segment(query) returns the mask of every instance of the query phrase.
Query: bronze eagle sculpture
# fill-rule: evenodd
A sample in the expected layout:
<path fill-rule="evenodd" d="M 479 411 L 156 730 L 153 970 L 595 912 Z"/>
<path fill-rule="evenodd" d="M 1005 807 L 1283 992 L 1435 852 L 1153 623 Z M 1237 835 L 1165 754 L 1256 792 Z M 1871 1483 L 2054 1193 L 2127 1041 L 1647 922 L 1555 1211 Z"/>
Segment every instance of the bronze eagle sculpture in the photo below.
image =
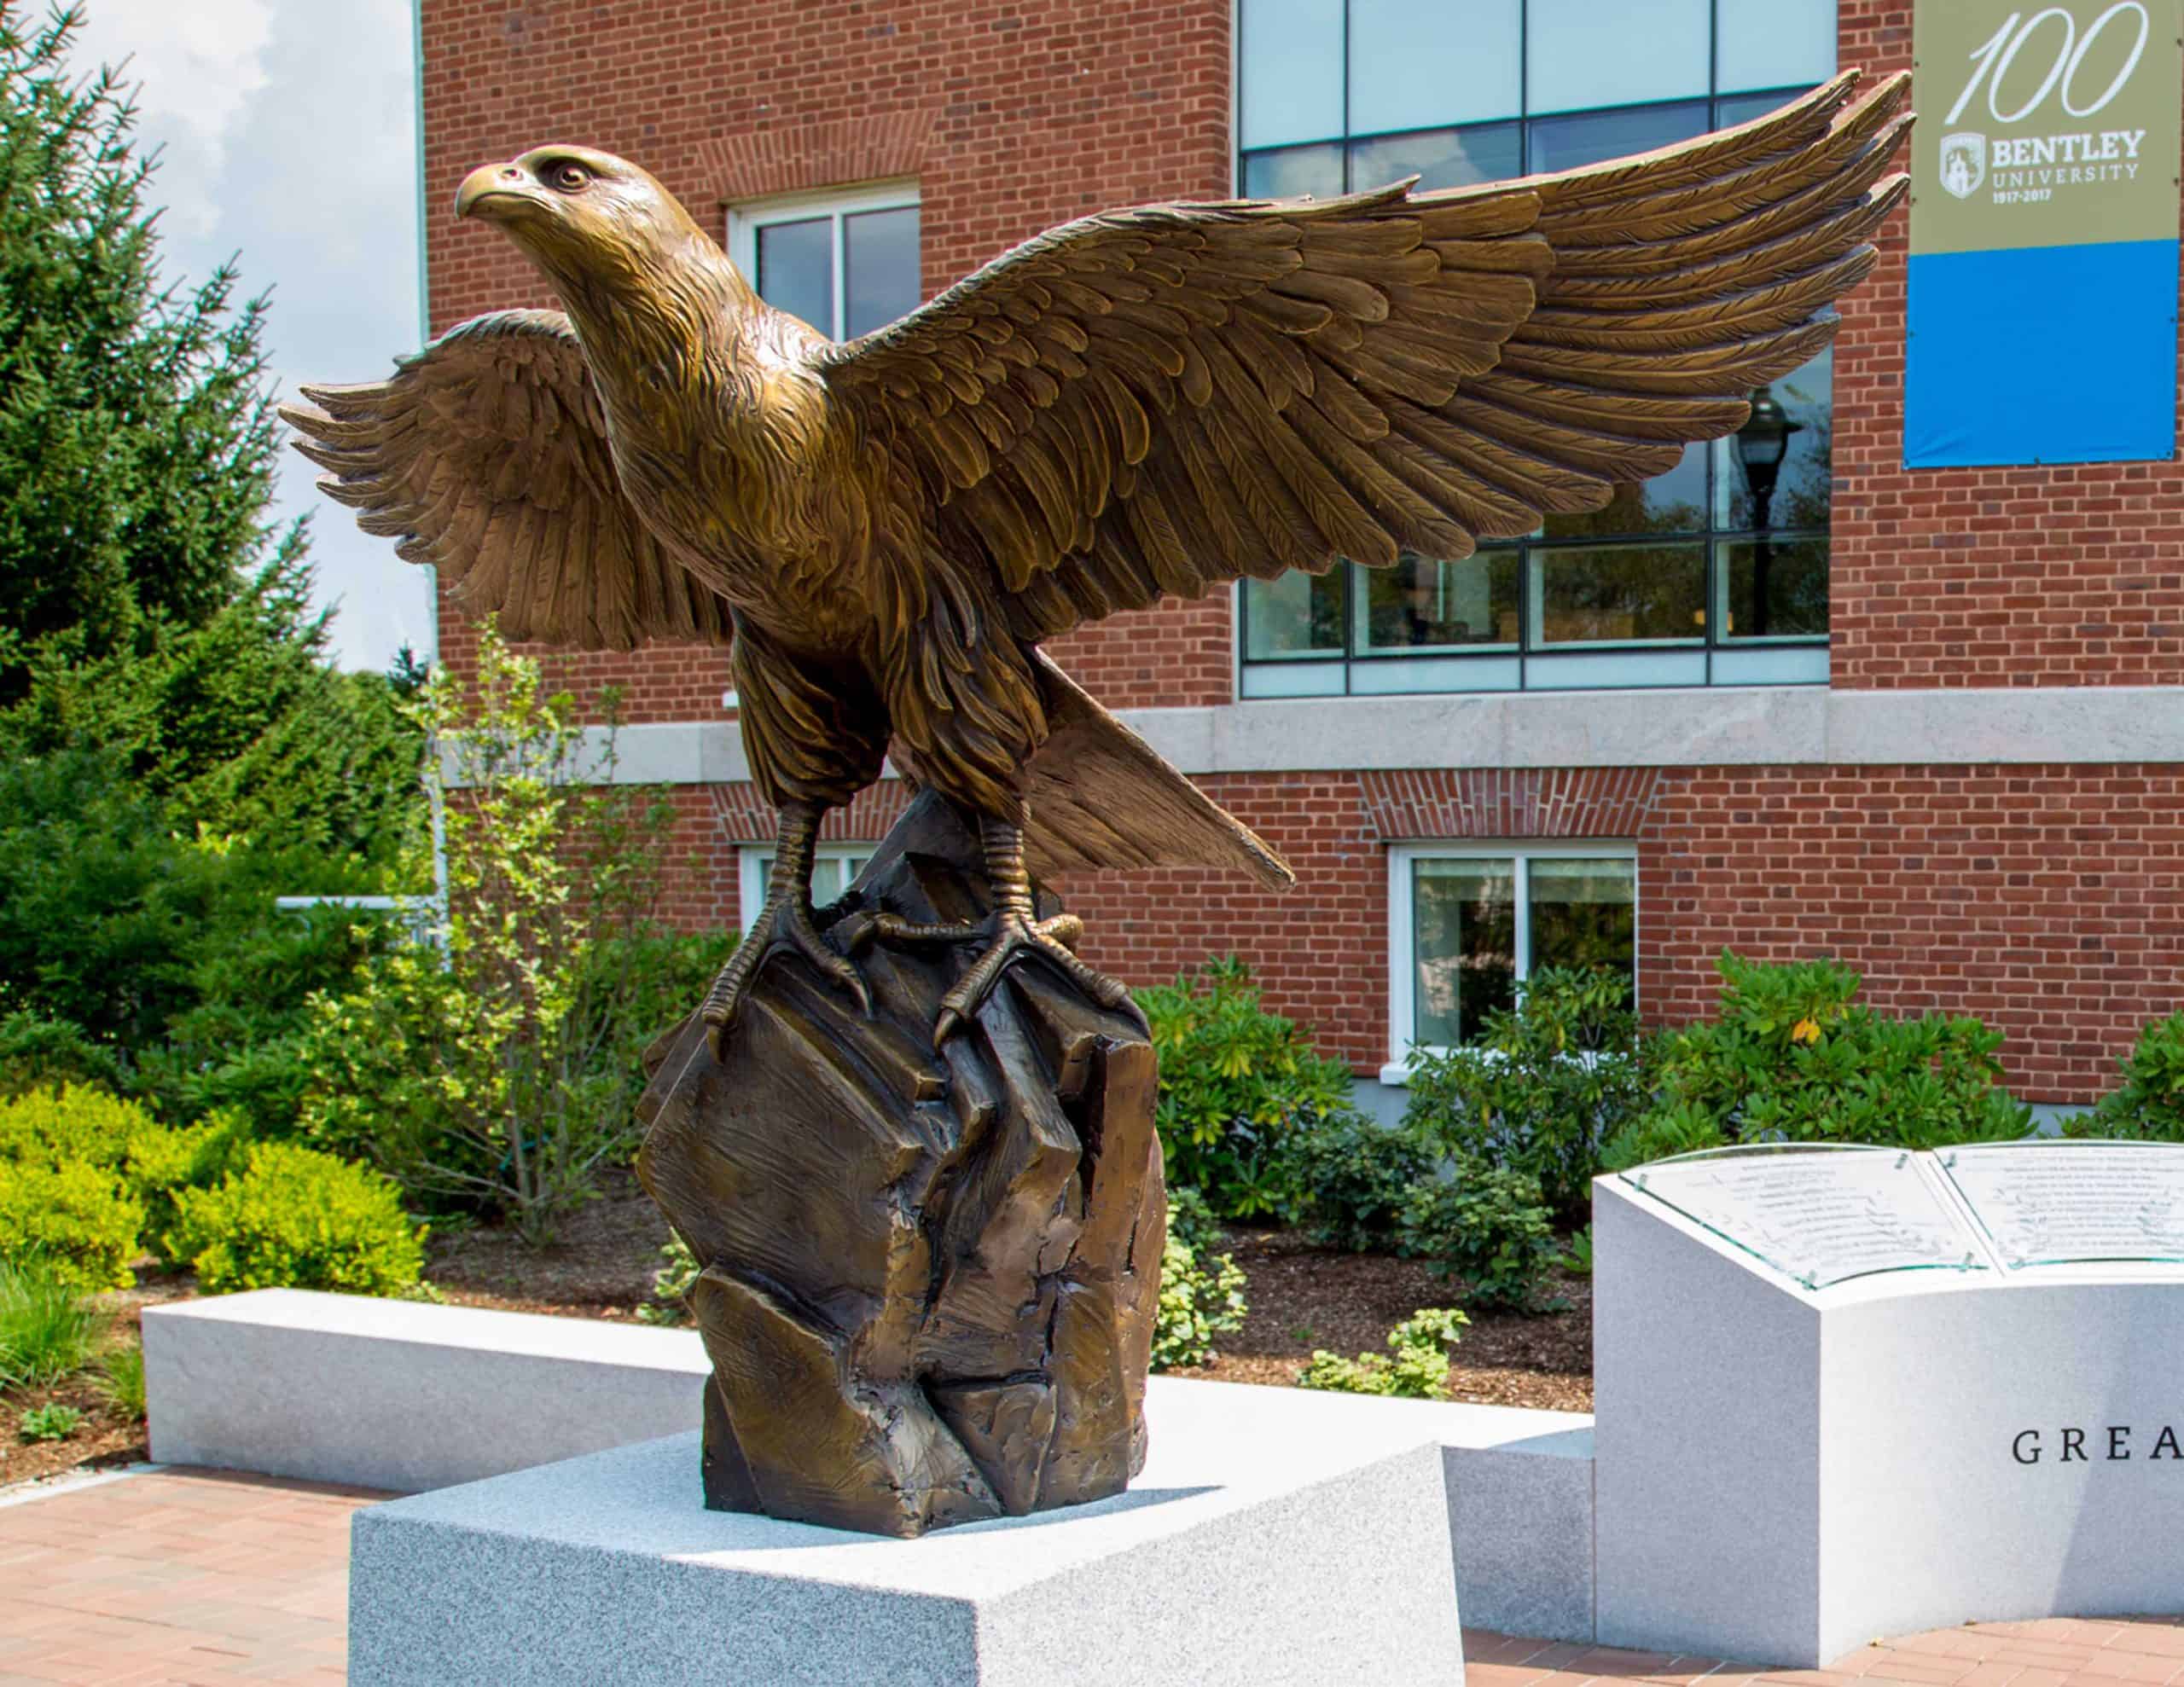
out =
<path fill-rule="evenodd" d="M 1076 957 L 1077 920 L 1036 917 L 1030 867 L 1229 866 L 1277 886 L 1292 876 L 1270 849 L 1070 681 L 1037 646 L 1078 624 L 1249 577 L 1470 555 L 1478 542 L 1531 534 L 1549 513 L 1588 511 L 1746 420 L 1751 392 L 1810 358 L 1834 333 L 1830 304 L 1873 266 L 1868 238 L 1907 190 L 1888 168 L 1909 116 L 1903 75 L 1853 105 L 1854 71 L 1761 119 L 1644 156 L 1478 188 L 1417 194 L 1409 183 L 1327 200 L 1159 205 L 1083 217 L 1021 245 L 886 328 L 839 345 L 763 302 L 701 225 L 646 171 L 601 151 L 549 145 L 468 177 L 456 212 L 495 223 L 544 272 L 566 310 L 497 311 L 460 324 L 376 383 L 304 388 L 313 406 L 283 407 L 329 492 L 513 638 L 624 650 L 648 638 L 729 641 L 752 779 L 780 817 L 770 898 L 704 1006 L 716 1047 L 758 967 L 786 948 L 866 1002 L 854 953 L 871 936 L 986 946 L 942 1005 L 935 1045 L 972 1015 L 1015 956 L 1037 952 L 1109 1006 L 1127 994 Z M 899 770 L 977 818 L 994 911 L 975 924 L 913 925 L 883 913 L 822 936 L 809 900 L 812 852 L 823 815 L 878 779 L 891 752 Z"/>

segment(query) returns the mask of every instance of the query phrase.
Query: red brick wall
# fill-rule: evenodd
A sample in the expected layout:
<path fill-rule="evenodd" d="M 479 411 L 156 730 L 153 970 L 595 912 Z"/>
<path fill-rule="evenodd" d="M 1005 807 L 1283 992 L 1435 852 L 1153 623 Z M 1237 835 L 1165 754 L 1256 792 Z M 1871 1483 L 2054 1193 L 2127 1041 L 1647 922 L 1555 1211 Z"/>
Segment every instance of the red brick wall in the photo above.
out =
<path fill-rule="evenodd" d="M 717 232 L 732 200 L 901 175 L 919 179 L 928 294 L 1057 221 L 1122 204 L 1225 195 L 1231 183 L 1229 0 L 950 4 L 945 0 L 664 0 L 605 5 L 585 0 L 423 0 L 426 182 L 448 199 L 469 168 L 555 139 L 597 145 L 642 162 Z M 1226 700 L 1231 692 L 1228 600 L 1123 618 L 1062 641 L 1055 653 L 1113 705 Z M 582 693 L 619 682 L 629 721 L 719 718 L 719 695 L 729 682 L 725 652 L 657 648 L 556 664 L 558 679 Z M 497 232 L 436 215 L 428 226 L 428 276 L 435 332 L 485 310 L 552 301 L 543 283 Z M 468 646 L 458 616 L 442 610 L 442 654 L 460 664 Z"/>
<path fill-rule="evenodd" d="M 1899 211 L 1884 229 L 1877 270 L 1844 304 L 1835 364 L 1834 502 L 1831 567 L 1831 666 L 1836 688 L 2184 684 L 2184 466 L 2173 462 L 1907 472 L 1902 466 L 1902 420 L 1908 212 Z M 1840 0 L 1838 63 L 1881 74 L 1911 67 L 1912 7 L 1902 0 Z M 1932 92 L 1917 89 L 1924 125 L 1939 121 Z"/>

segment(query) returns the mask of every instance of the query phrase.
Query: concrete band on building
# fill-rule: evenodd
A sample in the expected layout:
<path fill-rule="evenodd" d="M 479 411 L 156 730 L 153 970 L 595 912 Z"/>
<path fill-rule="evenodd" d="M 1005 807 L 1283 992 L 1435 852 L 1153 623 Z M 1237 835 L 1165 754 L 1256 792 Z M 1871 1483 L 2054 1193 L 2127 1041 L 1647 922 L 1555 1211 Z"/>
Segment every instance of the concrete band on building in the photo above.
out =
<path fill-rule="evenodd" d="M 1879 232 L 1879 266 L 1845 302 L 1833 353 L 1775 386 L 1757 432 L 1710 447 L 1599 514 L 1458 563 L 1409 559 L 1390 575 L 1302 577 L 1116 618 L 1055 641 L 1050 653 L 1290 859 L 1300 882 L 1286 897 L 1195 871 L 1082 875 L 1057 887 L 1088 920 L 1087 959 L 1139 983 L 1232 951 L 1362 1075 L 1389 1075 L 1408 1046 L 1457 1040 L 1531 965 L 1571 957 L 1629 965 L 1645 1017 L 1672 1023 L 1710 1009 L 1721 949 L 1784 960 L 1830 952 L 1858 967 L 1878 1007 L 1975 1014 L 2004 1034 L 2012 1085 L 2028 1100 L 2088 1101 L 2146 1020 L 2173 1009 L 2183 975 L 2184 472 L 2173 461 L 1917 471 L 1902 466 L 1907 232 L 1900 212 Z M 1640 9 L 1643 41 L 1619 40 L 1619 11 L 1559 0 L 1437 9 L 1336 0 L 1112 0 L 1096 5 L 788 7 L 752 0 L 649 0 L 611 9 L 421 0 L 427 206 L 473 165 L 551 138 L 585 142 L 639 159 L 711 224 L 770 298 L 838 334 L 864 332 L 1051 223 L 1117 204 L 1361 188 L 1416 172 L 1431 186 L 1583 163 L 1737 123 L 1848 66 L 1879 74 L 1909 67 L 1913 8 L 1860 0 L 1687 0 Z M 667 782 L 679 815 L 671 915 L 691 927 L 739 924 L 771 847 L 773 817 L 745 777 L 725 649 L 654 646 L 631 656 L 553 657 L 557 684 L 622 689 L 623 774 Z M 431 324 L 551 298 L 506 241 L 434 214 L 427 223 Z M 822 901 L 901 809 L 890 780 L 828 820 Z M 442 656 L 468 661 L 475 631 L 443 602 Z"/>

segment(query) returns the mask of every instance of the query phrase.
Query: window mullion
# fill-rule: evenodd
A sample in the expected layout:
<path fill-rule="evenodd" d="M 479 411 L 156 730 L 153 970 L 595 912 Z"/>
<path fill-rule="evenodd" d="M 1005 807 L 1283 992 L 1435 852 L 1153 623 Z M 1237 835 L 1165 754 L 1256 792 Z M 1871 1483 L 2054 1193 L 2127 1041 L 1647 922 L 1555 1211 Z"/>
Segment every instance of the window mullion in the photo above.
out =
<path fill-rule="evenodd" d="M 1513 958 L 1515 978 L 1520 983 L 1528 981 L 1531 971 L 1530 893 L 1530 856 L 1519 853 L 1513 859 L 1516 903 L 1513 923 L 1515 954 Z"/>

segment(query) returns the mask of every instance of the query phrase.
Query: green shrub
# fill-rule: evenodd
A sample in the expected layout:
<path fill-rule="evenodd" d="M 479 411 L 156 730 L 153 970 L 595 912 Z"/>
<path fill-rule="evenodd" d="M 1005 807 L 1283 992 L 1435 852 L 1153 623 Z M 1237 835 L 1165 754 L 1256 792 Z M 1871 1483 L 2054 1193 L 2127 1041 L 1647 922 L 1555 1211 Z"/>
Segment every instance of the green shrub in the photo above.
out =
<path fill-rule="evenodd" d="M 2121 1061 L 2122 1086 L 2102 1098 L 2092 1113 L 2065 1121 L 2063 1128 L 2066 1135 L 2184 1142 L 2184 1012 L 2150 1023 L 2142 1031 L 2130 1054 Z"/>
<path fill-rule="evenodd" d="M 1428 1176 L 1441 1157 L 1416 1128 L 1385 1127 L 1352 1110 L 1324 1118 L 1298 1136 L 1295 1160 L 1303 1191 L 1302 1203 L 1316 1241 L 1355 1252 L 1392 1249 L 1397 1245 L 1403 1204 L 1413 1187 Z"/>
<path fill-rule="evenodd" d="M 424 1208 L 508 1220 L 527 1242 L 543 1244 L 561 1215 L 596 1192 L 600 1165 L 635 1148 L 644 1046 L 690 1008 L 734 940 L 677 937 L 654 919 L 674 810 L 659 792 L 612 782 L 613 731 L 603 759 L 587 755 L 575 702 L 544 693 L 537 663 L 513 655 L 489 626 L 481 633 L 474 690 L 436 678 L 420 707 L 459 774 L 459 798 L 444 804 L 447 897 L 424 942 L 369 957 L 341 994 L 316 997 L 308 1035 L 303 1131 L 313 1144 L 380 1167 Z"/>
<path fill-rule="evenodd" d="M 1230 1255 L 1194 1249 L 1171 1231 L 1167 1238 L 1163 1258 L 1151 1361 L 1153 1371 L 1205 1364 L 1217 1356 L 1212 1343 L 1216 1336 L 1240 1329 L 1246 1310 L 1245 1276 Z"/>
<path fill-rule="evenodd" d="M 1159 1060 L 1159 1123 L 1170 1182 L 1198 1188 L 1217 1216 L 1226 1219 L 1293 1216 L 1303 1192 L 1292 1151 L 1298 1136 L 1321 1117 L 1348 1108 L 1353 1085 L 1347 1064 L 1319 1055 L 1295 1022 L 1265 1011 L 1246 965 L 1233 958 L 1210 959 L 1197 975 L 1141 991 L 1136 997 L 1150 1025 Z"/>
<path fill-rule="evenodd" d="M 139 1254 L 144 1210 L 115 1170 L 79 1161 L 57 1167 L 32 1162 L 0 1160 L 0 1264 L 32 1265 L 81 1291 L 94 1292 L 130 1286 L 135 1280 L 131 1267 Z"/>
<path fill-rule="evenodd" d="M 150 1115 L 141 1106 L 92 1087 L 65 1085 L 55 1089 L 36 1089 L 0 1100 L 0 1160 L 52 1167 L 74 1162 L 118 1169 L 128 1157 L 132 1139 L 157 1128 Z"/>
<path fill-rule="evenodd" d="M 1458 1160 L 1449 1177 L 1415 1185 L 1404 1203 L 1401 1234 L 1403 1251 L 1426 1259 L 1435 1273 L 1462 1279 L 1470 1305 L 1540 1311 L 1547 1276 L 1558 1255 L 1554 1234 L 1536 1180 L 1527 1174 L 1480 1161 Z"/>
<path fill-rule="evenodd" d="M 101 1360 L 100 1391 L 116 1411 L 132 1422 L 142 1422 L 147 1415 L 143 1354 L 141 1344 L 132 1342 L 109 1349 Z"/>
<path fill-rule="evenodd" d="M 1316 1350 L 1298 1381 L 1301 1388 L 1376 1395 L 1435 1400 L 1450 1399 L 1448 1378 L 1451 1354 L 1461 1340 L 1460 1330 L 1469 1322 L 1464 1312 L 1449 1307 L 1422 1310 L 1391 1330 L 1386 1341 L 1395 1357 L 1369 1352 L 1350 1359 L 1327 1350 Z"/>
<path fill-rule="evenodd" d="M 210 1190 L 183 1190 L 176 1196 L 177 1220 L 166 1244 L 171 1257 L 189 1262 L 208 1294 L 281 1286 L 392 1296 L 416 1284 L 422 1267 L 421 1237 L 401 1209 L 397 1190 L 388 1180 L 368 1169 L 295 1145 L 275 1143 L 252 1147 L 241 1168 Z"/>
<path fill-rule="evenodd" d="M 1405 1121 L 1453 1155 L 1481 1160 L 1535 1177 L 1551 1212 L 1560 1222 L 1577 1223 L 1589 1211 L 1590 1180 L 1600 1168 L 1601 1144 L 1644 1110 L 1649 1099 L 1627 978 L 1606 970 L 1545 968 L 1519 986 L 1517 1006 L 1490 1012 L 1477 1042 L 1442 1052 L 1418 1050 L 1411 1056 Z"/>
<path fill-rule="evenodd" d="M 56 1402 L 24 1411 L 19 1418 L 18 1431 L 20 1439 L 27 1443 L 65 1441 L 73 1435 L 82 1422 L 83 1412 L 73 1406 Z"/>
<path fill-rule="evenodd" d="M 659 1251 L 665 1263 L 654 1275 L 651 1300 L 635 1309 L 639 1320 L 656 1325 L 678 1325 L 689 1321 L 687 1296 L 701 1272 L 694 1254 L 679 1236 L 672 1236 Z"/>
<path fill-rule="evenodd" d="M 1563 1269 L 1576 1276 L 1589 1278 L 1593 1273 L 1594 1253 L 1593 1226 L 1589 1223 L 1570 1236 L 1567 1245 L 1559 1261 Z"/>
<path fill-rule="evenodd" d="M 1724 980 L 1717 1017 L 1664 1035 L 1653 1046 L 1656 1105 L 1630 1126 L 1631 1139 L 1612 1143 L 1606 1159 L 1618 1168 L 1690 1148 L 1743 1143 L 1830 1141 L 1924 1149 L 1959 1142 L 2011 1139 L 2030 1131 L 2031 1111 L 2001 1088 L 2001 1036 L 1974 1018 L 1929 1014 L 1916 1019 L 1889 1018 L 1854 1000 L 1862 981 L 1853 969 L 1830 959 L 1769 966 L 1724 952 L 1717 965 Z"/>
<path fill-rule="evenodd" d="M 0 1262 L 0 1390 L 57 1384 L 87 1364 L 105 1321 L 73 1284 L 32 1262 L 20 1265 Z"/>

